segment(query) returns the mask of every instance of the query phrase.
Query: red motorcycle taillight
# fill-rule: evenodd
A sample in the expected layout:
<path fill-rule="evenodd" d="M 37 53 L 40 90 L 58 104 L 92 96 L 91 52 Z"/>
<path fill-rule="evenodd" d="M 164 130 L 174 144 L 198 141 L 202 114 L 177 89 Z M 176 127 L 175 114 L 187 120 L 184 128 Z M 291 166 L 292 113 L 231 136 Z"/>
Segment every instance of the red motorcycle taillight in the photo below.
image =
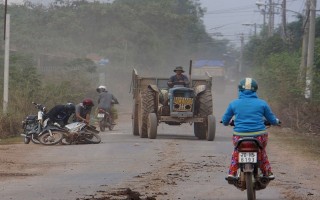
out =
<path fill-rule="evenodd" d="M 242 152 L 248 152 L 259 151 L 259 147 L 257 146 L 255 142 L 248 141 L 244 141 L 243 143 L 242 141 L 238 147 L 238 150 Z"/>
<path fill-rule="evenodd" d="M 100 113 L 104 113 L 106 112 L 102 109 L 99 109 L 98 112 Z"/>

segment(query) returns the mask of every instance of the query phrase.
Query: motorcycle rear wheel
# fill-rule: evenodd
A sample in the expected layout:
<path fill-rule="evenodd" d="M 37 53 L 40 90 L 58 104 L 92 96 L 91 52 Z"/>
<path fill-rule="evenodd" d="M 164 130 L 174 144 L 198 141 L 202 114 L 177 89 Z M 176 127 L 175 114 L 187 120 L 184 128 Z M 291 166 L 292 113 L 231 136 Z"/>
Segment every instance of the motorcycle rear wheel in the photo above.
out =
<path fill-rule="evenodd" d="M 40 136 L 39 140 L 41 144 L 46 145 L 55 145 L 59 143 L 60 143 L 63 138 L 63 133 L 62 133 L 58 131 L 51 131 L 52 135 L 51 136 L 49 132 L 47 132 Z"/>
<path fill-rule="evenodd" d="M 85 133 L 84 139 L 87 143 L 96 144 L 97 144 L 101 142 L 101 139 L 99 135 L 94 133 Z"/>
<path fill-rule="evenodd" d="M 113 123 L 112 125 L 111 123 L 109 127 L 108 127 L 110 131 L 112 131 L 114 127 Z"/>
<path fill-rule="evenodd" d="M 246 172 L 245 175 L 246 182 L 247 198 L 249 200 L 256 200 L 256 191 L 254 187 L 253 180 L 253 173 L 251 172 Z"/>
<path fill-rule="evenodd" d="M 103 119 L 99 121 L 99 123 L 100 131 L 103 132 L 105 131 L 105 128 L 106 124 L 105 119 Z"/>

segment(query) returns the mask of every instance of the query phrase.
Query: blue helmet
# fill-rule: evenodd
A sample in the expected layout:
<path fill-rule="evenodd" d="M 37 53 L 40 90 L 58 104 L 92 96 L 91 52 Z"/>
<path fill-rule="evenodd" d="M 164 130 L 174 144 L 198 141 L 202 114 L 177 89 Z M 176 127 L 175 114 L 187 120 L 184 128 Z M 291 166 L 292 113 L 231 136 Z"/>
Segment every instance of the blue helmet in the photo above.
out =
<path fill-rule="evenodd" d="M 257 82 L 253 79 L 251 78 L 245 78 L 243 79 L 239 82 L 239 83 L 238 87 L 239 91 L 250 90 L 254 92 L 255 92 L 258 90 L 258 86 Z"/>

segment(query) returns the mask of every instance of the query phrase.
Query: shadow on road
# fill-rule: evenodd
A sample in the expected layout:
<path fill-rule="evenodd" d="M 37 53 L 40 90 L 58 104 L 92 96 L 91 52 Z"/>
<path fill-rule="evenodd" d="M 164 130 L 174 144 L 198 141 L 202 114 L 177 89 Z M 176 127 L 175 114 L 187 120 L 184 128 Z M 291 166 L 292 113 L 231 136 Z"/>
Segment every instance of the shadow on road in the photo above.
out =
<path fill-rule="evenodd" d="M 179 140 L 200 140 L 197 137 L 189 135 L 173 134 L 158 134 L 157 137 L 157 139 L 161 139 L 166 140 L 164 139 L 170 140 L 174 139 Z"/>

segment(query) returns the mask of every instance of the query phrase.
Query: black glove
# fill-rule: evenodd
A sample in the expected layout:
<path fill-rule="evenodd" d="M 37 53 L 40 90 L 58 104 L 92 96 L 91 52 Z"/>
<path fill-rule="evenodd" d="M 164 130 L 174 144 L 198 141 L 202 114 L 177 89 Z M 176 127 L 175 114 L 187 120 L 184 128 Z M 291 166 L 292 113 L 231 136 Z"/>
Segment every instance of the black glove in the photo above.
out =
<path fill-rule="evenodd" d="M 230 126 L 235 126 L 234 121 L 235 120 L 231 120 L 229 123 Z"/>

